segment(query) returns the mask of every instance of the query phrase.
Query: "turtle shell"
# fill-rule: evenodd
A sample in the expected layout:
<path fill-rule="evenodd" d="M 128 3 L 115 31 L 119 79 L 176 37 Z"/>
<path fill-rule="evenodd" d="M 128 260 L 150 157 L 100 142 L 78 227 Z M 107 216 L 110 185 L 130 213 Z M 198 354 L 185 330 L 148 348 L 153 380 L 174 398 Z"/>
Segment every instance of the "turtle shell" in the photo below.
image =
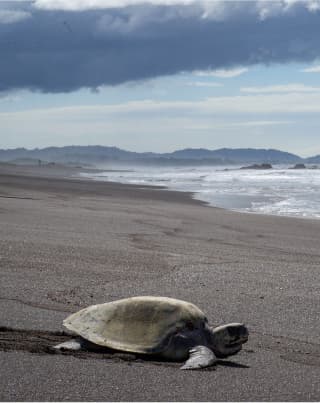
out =
<path fill-rule="evenodd" d="M 144 296 L 124 299 L 102 304 L 90 306 L 75 313 L 66 318 L 63 323 L 65 327 L 93 343 L 102 346 L 124 351 L 142 353 L 159 353 L 165 349 L 169 342 L 172 335 L 178 330 L 187 327 L 191 327 L 199 328 L 206 320 L 204 313 L 197 307 L 190 303 L 172 298 Z"/>

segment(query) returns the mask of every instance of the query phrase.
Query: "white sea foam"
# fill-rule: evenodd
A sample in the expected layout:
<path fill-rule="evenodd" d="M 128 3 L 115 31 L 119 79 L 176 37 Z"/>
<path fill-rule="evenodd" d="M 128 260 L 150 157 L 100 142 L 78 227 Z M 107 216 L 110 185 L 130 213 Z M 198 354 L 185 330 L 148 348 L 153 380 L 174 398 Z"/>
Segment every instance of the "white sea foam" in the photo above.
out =
<path fill-rule="evenodd" d="M 190 191 L 195 193 L 194 197 L 207 202 L 214 206 L 226 208 L 239 211 L 256 213 L 282 215 L 311 218 L 320 218 L 320 169 L 305 169 L 297 170 L 282 166 L 279 166 L 269 170 L 244 170 L 233 167 L 192 167 L 144 168 L 140 167 L 125 171 L 107 171 L 93 176 L 94 179 L 146 185 L 162 185 L 174 190 Z"/>

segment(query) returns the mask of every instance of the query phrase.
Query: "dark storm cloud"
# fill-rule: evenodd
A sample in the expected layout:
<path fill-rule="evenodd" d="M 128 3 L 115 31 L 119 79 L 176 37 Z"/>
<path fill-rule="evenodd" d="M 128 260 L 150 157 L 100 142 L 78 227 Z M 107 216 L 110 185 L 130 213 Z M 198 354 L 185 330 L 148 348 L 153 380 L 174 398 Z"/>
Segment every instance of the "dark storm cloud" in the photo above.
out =
<path fill-rule="evenodd" d="M 312 11 L 304 3 L 294 5 L 287 10 L 252 6 L 259 3 L 225 3 L 222 9 L 206 14 L 200 2 L 184 5 L 137 5 L 118 8 L 74 11 L 41 9 L 27 2 L 9 2 L 0 4 L 0 91 L 23 88 L 52 92 L 68 92 L 83 87 L 95 88 L 105 84 L 112 85 L 185 71 L 227 68 L 256 64 L 283 63 L 293 61 L 311 61 L 320 57 L 320 13 L 316 6 Z"/>

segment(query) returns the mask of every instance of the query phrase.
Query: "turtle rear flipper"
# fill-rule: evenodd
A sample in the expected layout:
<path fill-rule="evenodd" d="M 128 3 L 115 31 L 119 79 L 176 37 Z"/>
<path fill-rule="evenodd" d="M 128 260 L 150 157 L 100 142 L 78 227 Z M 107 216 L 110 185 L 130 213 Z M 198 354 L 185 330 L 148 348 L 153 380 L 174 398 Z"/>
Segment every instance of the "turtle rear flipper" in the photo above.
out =
<path fill-rule="evenodd" d="M 201 345 L 192 348 L 189 352 L 190 355 L 188 359 L 185 363 L 181 368 L 181 369 L 186 370 L 192 370 L 199 369 L 211 366 L 217 361 L 216 357 L 213 352 L 212 350 L 205 346 Z"/>
<path fill-rule="evenodd" d="M 76 351 L 85 349 L 85 347 L 86 342 L 83 338 L 79 337 L 78 338 L 74 338 L 54 346 L 53 349 L 59 351 L 69 351 L 67 350 Z"/>

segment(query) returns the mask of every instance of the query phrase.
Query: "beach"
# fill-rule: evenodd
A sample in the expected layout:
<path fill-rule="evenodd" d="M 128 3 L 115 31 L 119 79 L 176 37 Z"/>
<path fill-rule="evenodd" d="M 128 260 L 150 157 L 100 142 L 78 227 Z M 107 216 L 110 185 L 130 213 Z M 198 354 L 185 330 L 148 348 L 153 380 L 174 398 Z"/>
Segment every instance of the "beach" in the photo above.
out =
<path fill-rule="evenodd" d="M 164 188 L 93 181 L 76 177 L 78 170 L 58 166 L 26 168 L 1 164 L 0 169 L 0 252 L 1 280 L 0 303 L 0 400 L 5 401 L 281 401 L 319 401 L 320 333 L 319 313 L 320 301 L 320 220 L 304 219 L 240 213 L 212 207 L 193 199 L 189 193 L 170 191 Z M 232 322 L 243 322 L 249 327 L 249 341 L 238 355 L 219 361 L 215 367 L 199 371 L 179 371 L 180 363 L 146 360 L 134 355 L 116 354 L 103 357 L 93 354 L 53 354 L 45 347 L 64 338 L 62 320 L 69 314 L 87 306 L 137 295 L 159 295 L 191 301 L 205 312 L 212 326 Z"/>

